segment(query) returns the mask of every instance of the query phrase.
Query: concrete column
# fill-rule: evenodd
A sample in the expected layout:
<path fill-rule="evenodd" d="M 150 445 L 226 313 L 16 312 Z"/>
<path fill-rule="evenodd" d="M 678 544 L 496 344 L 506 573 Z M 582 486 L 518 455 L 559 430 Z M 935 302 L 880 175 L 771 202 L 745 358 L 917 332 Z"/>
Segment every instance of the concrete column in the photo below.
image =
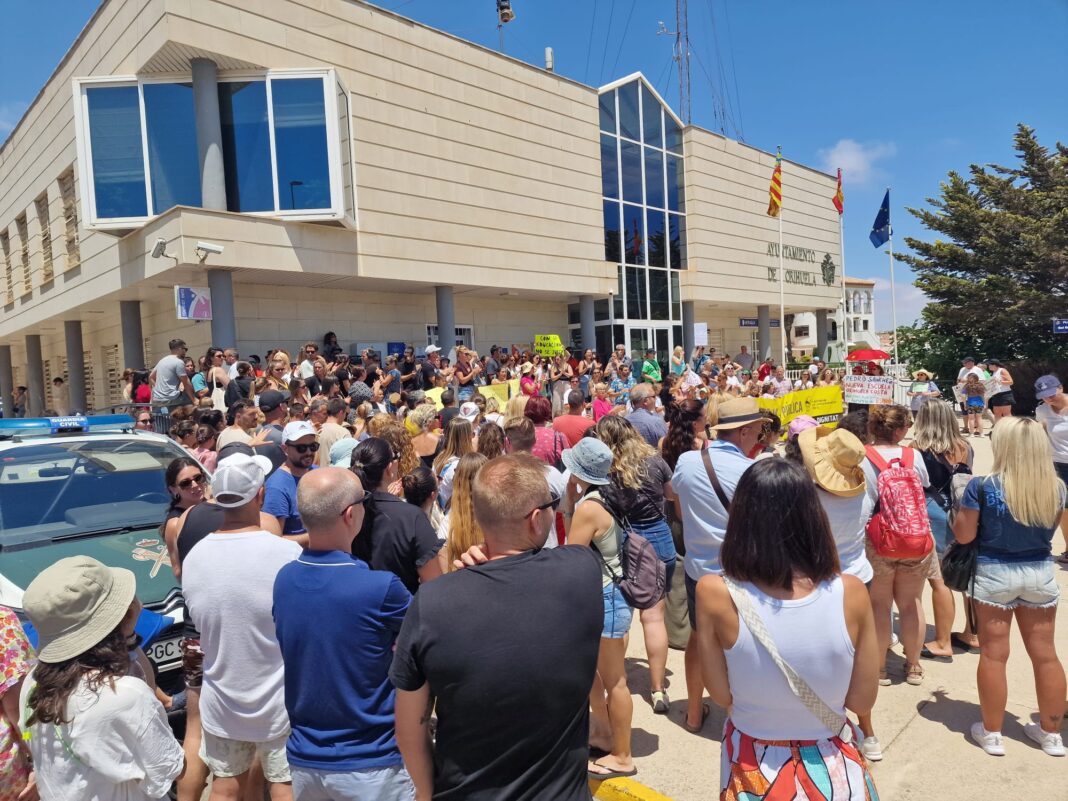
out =
<path fill-rule="evenodd" d="M 682 301 L 681 306 L 682 338 L 682 343 L 675 343 L 676 345 L 681 344 L 684 352 L 683 357 L 685 362 L 688 363 L 695 346 L 694 335 L 695 312 L 694 301 Z"/>
<path fill-rule="evenodd" d="M 145 369 L 144 346 L 140 308 L 140 301 L 135 300 L 131 301 L 122 300 L 120 304 L 120 315 L 123 351 L 122 367 L 134 369 Z"/>
<path fill-rule="evenodd" d="M 27 383 L 28 395 L 26 417 L 40 417 L 44 409 L 44 374 L 40 335 L 26 335 L 25 340 L 27 367 Z"/>
<path fill-rule="evenodd" d="M 823 359 L 827 359 L 828 331 L 828 311 L 824 309 L 820 309 L 815 311 L 816 325 L 816 355 Z"/>
<path fill-rule="evenodd" d="M 435 286 L 436 304 L 436 313 L 438 329 L 438 344 L 442 349 L 442 355 L 446 356 L 455 346 L 455 320 L 453 290 L 451 286 Z"/>
<path fill-rule="evenodd" d="M 81 321 L 64 321 L 64 331 L 65 335 L 68 379 L 67 388 L 69 400 L 69 413 L 84 413 L 88 410 L 86 393 L 83 342 Z"/>
<path fill-rule="evenodd" d="M 772 356 L 771 329 L 770 307 L 767 305 L 757 306 L 758 322 L 758 361 L 763 361 Z"/>
<path fill-rule="evenodd" d="M 590 295 L 582 295 L 579 297 L 580 309 L 580 327 L 583 350 L 591 348 L 596 352 L 595 305 L 594 298 Z M 581 354 L 576 354 L 577 357 L 581 358 Z"/>
<path fill-rule="evenodd" d="M 202 194 L 202 206 L 207 209 L 226 210 L 227 204 L 220 115 L 217 82 L 217 65 L 209 59 L 195 58 L 190 61 L 194 96 L 194 109 Z"/>
<path fill-rule="evenodd" d="M 212 343 L 215 347 L 228 348 L 237 346 L 235 309 L 232 280 L 232 273 L 226 270 L 208 269 L 207 274 L 212 304 L 212 320 L 211 324 L 212 338 Z"/>
<path fill-rule="evenodd" d="M 12 394 L 14 389 L 11 345 L 0 345 L 0 397 L 3 401 L 5 417 L 12 418 L 14 414 L 12 408 Z"/>

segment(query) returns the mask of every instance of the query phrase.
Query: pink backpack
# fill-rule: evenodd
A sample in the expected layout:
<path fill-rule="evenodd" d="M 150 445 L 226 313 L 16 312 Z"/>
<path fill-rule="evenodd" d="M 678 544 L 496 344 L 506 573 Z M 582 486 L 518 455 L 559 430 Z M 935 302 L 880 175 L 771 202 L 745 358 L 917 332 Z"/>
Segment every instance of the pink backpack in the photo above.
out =
<path fill-rule="evenodd" d="M 877 482 L 878 500 L 873 514 L 867 525 L 867 533 L 877 554 L 885 558 L 906 559 L 922 558 L 932 550 L 933 542 L 923 488 L 919 477 L 913 467 L 914 451 L 910 448 L 902 448 L 902 457 L 893 459 L 888 463 L 874 446 L 866 446 L 867 457 L 878 471 Z"/>

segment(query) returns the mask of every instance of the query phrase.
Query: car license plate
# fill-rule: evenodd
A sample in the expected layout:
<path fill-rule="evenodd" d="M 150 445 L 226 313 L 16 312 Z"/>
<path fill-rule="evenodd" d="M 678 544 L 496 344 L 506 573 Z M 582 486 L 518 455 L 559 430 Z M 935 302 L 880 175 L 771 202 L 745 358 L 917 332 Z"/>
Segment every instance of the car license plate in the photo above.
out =
<path fill-rule="evenodd" d="M 181 653 L 180 644 L 183 637 L 180 636 L 157 641 L 151 644 L 146 652 L 150 660 L 155 664 L 158 671 L 162 673 L 179 667 L 181 663 Z"/>

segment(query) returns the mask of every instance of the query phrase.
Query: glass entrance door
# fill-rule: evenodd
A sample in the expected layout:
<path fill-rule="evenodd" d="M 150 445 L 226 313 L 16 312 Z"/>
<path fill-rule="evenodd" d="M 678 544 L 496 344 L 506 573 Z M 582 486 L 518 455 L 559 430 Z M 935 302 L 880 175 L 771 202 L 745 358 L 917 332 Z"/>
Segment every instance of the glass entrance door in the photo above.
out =
<path fill-rule="evenodd" d="M 674 345 L 672 327 L 668 325 L 658 325 L 654 326 L 628 326 L 628 351 L 635 365 L 636 378 L 641 369 L 637 366 L 644 360 L 647 349 L 652 348 L 656 351 L 656 358 L 660 365 L 662 373 L 670 369 L 670 356 Z"/>

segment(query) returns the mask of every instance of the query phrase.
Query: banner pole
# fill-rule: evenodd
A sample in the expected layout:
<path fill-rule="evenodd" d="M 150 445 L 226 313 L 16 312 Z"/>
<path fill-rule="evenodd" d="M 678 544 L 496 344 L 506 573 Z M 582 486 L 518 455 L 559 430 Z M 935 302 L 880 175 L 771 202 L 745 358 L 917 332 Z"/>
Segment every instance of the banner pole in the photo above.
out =
<path fill-rule="evenodd" d="M 848 354 L 849 342 L 848 332 L 849 324 L 849 313 L 847 299 L 845 250 L 844 247 L 844 213 L 839 215 L 840 229 L 840 255 L 842 267 L 842 324 L 839 332 L 839 340 L 842 345 L 842 357 L 843 361 Z"/>

